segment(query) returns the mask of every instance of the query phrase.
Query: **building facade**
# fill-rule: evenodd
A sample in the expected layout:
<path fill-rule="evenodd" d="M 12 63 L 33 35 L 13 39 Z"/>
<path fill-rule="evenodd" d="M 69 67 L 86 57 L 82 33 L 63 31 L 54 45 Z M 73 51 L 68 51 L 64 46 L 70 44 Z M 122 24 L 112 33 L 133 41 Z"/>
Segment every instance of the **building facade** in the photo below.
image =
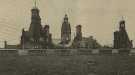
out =
<path fill-rule="evenodd" d="M 92 49 L 99 48 L 102 46 L 97 42 L 98 41 L 94 39 L 93 36 L 87 37 L 82 37 L 82 26 L 81 25 L 77 25 L 76 28 L 76 36 L 74 38 L 72 45 L 73 48 L 83 48 Z"/>
<path fill-rule="evenodd" d="M 76 36 L 74 38 L 72 45 L 73 48 L 79 48 L 81 44 L 82 38 L 82 26 L 81 25 L 77 25 L 76 28 Z"/>
<path fill-rule="evenodd" d="M 41 24 L 41 19 L 39 13 L 40 12 L 38 8 L 36 7 L 34 7 L 31 11 L 32 15 L 31 16 L 31 22 L 30 27 L 28 31 L 23 30 L 25 29 L 22 30 L 21 43 L 21 48 L 51 48 L 52 46 L 52 36 L 50 32 L 49 31 L 49 25 L 45 25 L 44 28 Z"/>

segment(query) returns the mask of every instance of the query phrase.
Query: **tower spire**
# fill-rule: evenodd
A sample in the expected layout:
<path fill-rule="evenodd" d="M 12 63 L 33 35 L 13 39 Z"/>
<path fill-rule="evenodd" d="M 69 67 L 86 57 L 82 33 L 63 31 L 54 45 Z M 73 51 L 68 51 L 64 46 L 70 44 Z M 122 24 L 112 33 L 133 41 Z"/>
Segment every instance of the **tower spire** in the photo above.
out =
<path fill-rule="evenodd" d="M 121 20 L 124 20 L 124 16 L 123 17 L 122 15 Z"/>
<path fill-rule="evenodd" d="M 37 0 L 34 0 L 34 6 L 36 9 L 37 5 Z"/>

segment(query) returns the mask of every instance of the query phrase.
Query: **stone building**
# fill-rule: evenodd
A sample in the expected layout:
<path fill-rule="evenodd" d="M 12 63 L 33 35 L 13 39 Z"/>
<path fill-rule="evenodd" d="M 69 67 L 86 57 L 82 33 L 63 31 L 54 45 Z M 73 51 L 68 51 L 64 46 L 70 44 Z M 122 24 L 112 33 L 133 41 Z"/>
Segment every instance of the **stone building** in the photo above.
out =
<path fill-rule="evenodd" d="M 76 36 L 74 38 L 72 45 L 73 48 L 84 48 L 91 49 L 89 48 L 93 49 L 95 48 L 99 48 L 102 46 L 97 42 L 98 41 L 94 39 L 93 36 L 87 37 L 83 37 L 82 34 L 82 26 L 81 25 L 77 25 L 76 28 Z"/>
<path fill-rule="evenodd" d="M 64 18 L 64 20 L 62 24 L 61 31 L 61 40 L 60 44 L 65 45 L 69 44 L 71 41 L 71 31 L 70 22 L 69 24 L 67 13 Z"/>
<path fill-rule="evenodd" d="M 133 47 L 132 42 L 133 41 L 129 39 L 128 34 L 125 27 L 125 20 L 121 20 L 119 23 L 119 30 L 114 32 L 114 48 L 118 49 L 121 48 L 132 48 Z"/>
<path fill-rule="evenodd" d="M 31 22 L 30 27 L 28 31 L 23 30 L 25 29 L 22 30 L 21 43 L 21 48 L 49 48 L 53 46 L 51 46 L 52 44 L 52 36 L 49 31 L 49 25 L 45 25 L 44 28 L 41 24 L 41 19 L 39 13 L 40 12 L 38 8 L 36 7 L 34 7 L 31 11 L 32 15 L 31 16 Z"/>
<path fill-rule="evenodd" d="M 81 25 L 77 25 L 76 28 L 76 36 L 74 38 L 72 45 L 72 47 L 77 48 L 79 48 L 81 44 L 82 38 L 82 26 Z"/>
<path fill-rule="evenodd" d="M 76 38 L 75 36 L 76 40 L 82 40 L 82 26 L 81 25 L 77 25 L 76 28 Z"/>

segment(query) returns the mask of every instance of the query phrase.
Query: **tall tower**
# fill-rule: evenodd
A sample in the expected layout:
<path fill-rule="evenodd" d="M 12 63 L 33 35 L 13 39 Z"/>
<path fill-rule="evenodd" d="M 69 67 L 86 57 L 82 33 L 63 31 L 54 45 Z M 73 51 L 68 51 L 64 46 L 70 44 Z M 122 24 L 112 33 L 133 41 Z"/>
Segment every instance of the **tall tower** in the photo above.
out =
<path fill-rule="evenodd" d="M 127 32 L 125 26 L 125 21 L 123 18 L 119 23 L 119 30 L 114 32 L 114 48 L 118 48 L 116 49 L 123 48 L 132 48 L 133 47 L 132 40 L 130 40 Z"/>
<path fill-rule="evenodd" d="M 41 34 L 42 27 L 41 23 L 41 19 L 39 13 L 40 12 L 38 8 L 37 7 L 36 0 L 35 1 L 35 5 L 31 11 L 31 22 L 29 30 L 30 36 L 30 40 L 32 40 L 32 41 L 37 43 L 37 41 L 38 43 L 41 36 L 40 34 Z"/>
<path fill-rule="evenodd" d="M 61 32 L 61 43 L 64 44 L 68 44 L 71 40 L 71 30 L 70 23 L 69 23 L 67 14 L 65 14 L 64 20 L 62 25 Z"/>

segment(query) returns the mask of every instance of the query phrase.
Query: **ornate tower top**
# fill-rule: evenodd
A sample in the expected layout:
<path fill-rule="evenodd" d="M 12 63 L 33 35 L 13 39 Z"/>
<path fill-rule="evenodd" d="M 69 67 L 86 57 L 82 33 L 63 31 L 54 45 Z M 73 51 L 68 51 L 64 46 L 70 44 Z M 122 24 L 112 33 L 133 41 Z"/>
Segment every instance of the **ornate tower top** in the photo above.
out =
<path fill-rule="evenodd" d="M 37 6 L 37 0 L 33 0 L 34 4 L 34 6 L 31 10 L 32 14 L 32 16 L 38 16 L 39 14 L 39 10 Z"/>
<path fill-rule="evenodd" d="M 37 1 L 35 0 L 35 7 L 37 7 Z"/>
<path fill-rule="evenodd" d="M 123 29 L 125 29 L 125 21 L 123 15 L 122 18 L 120 22 L 119 23 L 120 27 L 119 25 L 120 30 Z"/>
<path fill-rule="evenodd" d="M 121 25 L 121 23 L 125 23 L 124 17 L 122 16 L 120 23 Z"/>
<path fill-rule="evenodd" d="M 64 22 L 68 22 L 68 18 L 67 14 L 65 14 L 64 21 Z"/>
<path fill-rule="evenodd" d="M 37 0 L 32 1 L 34 2 L 34 8 L 37 8 Z"/>
<path fill-rule="evenodd" d="M 40 32 L 42 28 L 40 15 L 39 14 L 40 11 L 39 10 L 37 7 L 37 0 L 34 0 L 35 3 L 34 8 L 31 9 L 31 22 L 29 30 L 31 38 L 33 39 L 31 40 L 35 39 L 33 40 L 38 40 L 40 37 Z"/>

